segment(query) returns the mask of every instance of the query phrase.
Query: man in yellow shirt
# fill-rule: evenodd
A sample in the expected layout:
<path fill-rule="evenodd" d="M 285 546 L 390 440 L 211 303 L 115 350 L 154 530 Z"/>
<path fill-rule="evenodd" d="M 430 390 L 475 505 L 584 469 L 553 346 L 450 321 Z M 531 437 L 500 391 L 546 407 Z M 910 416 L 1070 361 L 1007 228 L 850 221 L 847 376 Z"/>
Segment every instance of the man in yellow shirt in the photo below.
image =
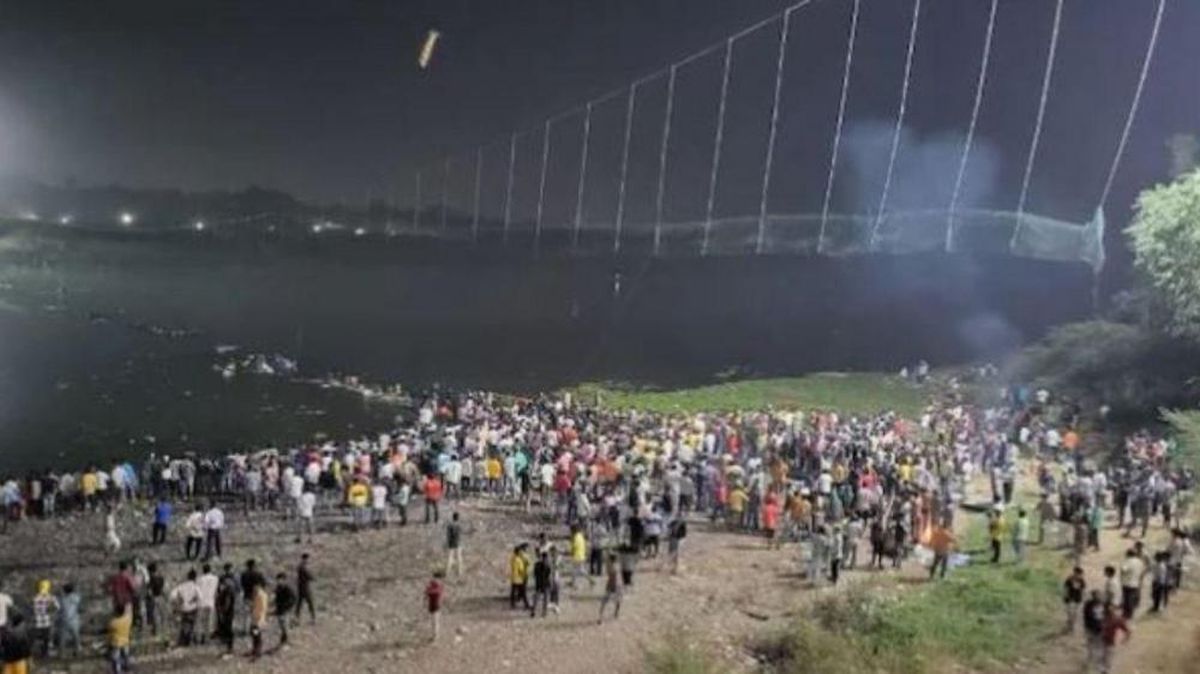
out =
<path fill-rule="evenodd" d="M 582 529 L 577 525 L 572 527 L 569 552 L 572 565 L 572 573 L 570 585 L 573 589 L 576 585 L 579 576 L 586 576 L 593 587 L 596 580 L 586 573 L 585 567 L 588 557 L 588 542 Z"/>
<path fill-rule="evenodd" d="M 369 513 L 368 507 L 370 499 L 370 489 L 362 478 L 357 478 L 349 488 L 347 494 L 347 499 L 352 510 L 353 524 L 354 531 L 357 531 L 367 524 Z"/>
<path fill-rule="evenodd" d="M 523 607 L 528 611 L 531 607 L 527 592 L 527 586 L 530 569 L 530 561 L 527 555 L 528 544 L 523 543 L 514 548 L 509 563 L 511 588 L 510 593 L 510 608 L 516 608 L 517 602 L 521 600 Z"/>
<path fill-rule="evenodd" d="M 99 480 L 94 468 L 89 468 L 80 478 L 79 484 L 81 493 L 84 500 L 85 508 L 90 511 L 94 508 L 96 495 L 99 484 Z"/>
<path fill-rule="evenodd" d="M 127 603 L 122 607 L 115 609 L 107 627 L 107 642 L 109 650 L 109 656 L 113 674 L 124 674 L 130 669 L 130 654 L 132 623 L 132 604 Z"/>
<path fill-rule="evenodd" d="M 743 525 L 742 519 L 746 504 L 748 500 L 748 496 L 742 485 L 737 485 L 730 494 L 728 500 L 731 516 L 731 520 L 737 525 Z"/>

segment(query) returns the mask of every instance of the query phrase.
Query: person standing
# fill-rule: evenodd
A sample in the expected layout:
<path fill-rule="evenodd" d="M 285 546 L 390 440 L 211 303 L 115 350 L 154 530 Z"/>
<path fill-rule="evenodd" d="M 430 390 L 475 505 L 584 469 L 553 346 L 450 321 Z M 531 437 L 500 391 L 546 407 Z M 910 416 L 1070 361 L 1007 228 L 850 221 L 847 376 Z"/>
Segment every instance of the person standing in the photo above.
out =
<path fill-rule="evenodd" d="M 27 626 L 22 615 L 18 614 L 13 614 L 9 617 L 7 626 L 0 630 L 0 655 L 2 655 L 4 674 L 29 674 L 31 665 L 33 646 Z"/>
<path fill-rule="evenodd" d="M 256 560 L 250 559 L 246 561 L 244 570 L 241 575 L 239 581 L 243 597 L 243 617 L 247 622 L 243 624 L 249 628 L 248 622 L 253 618 L 254 601 L 256 596 L 255 589 L 266 585 L 266 580 L 264 576 L 257 568 Z"/>
<path fill-rule="evenodd" d="M 431 629 L 431 641 L 437 641 L 440 630 L 440 617 L 445 591 L 445 587 L 441 580 L 442 575 L 441 571 L 435 571 L 425 589 L 425 594 L 427 611 L 430 617 Z"/>
<path fill-rule="evenodd" d="M 451 569 L 455 569 L 458 577 L 462 576 L 463 565 L 462 542 L 463 531 L 458 512 L 453 512 L 450 521 L 446 526 L 445 546 L 447 551 L 446 576 L 450 573 Z"/>
<path fill-rule="evenodd" d="M 188 561 L 199 558 L 201 554 L 206 531 L 205 522 L 205 513 L 200 505 L 196 505 L 185 521 L 184 527 L 186 533 L 185 556 Z"/>
<path fill-rule="evenodd" d="M 1101 672 L 1107 674 L 1112 671 L 1116 648 L 1119 643 L 1127 643 L 1131 637 L 1131 632 L 1126 618 L 1111 605 L 1104 608 L 1105 613 L 1102 628 L 1102 643 Z M 1122 632 L 1125 638 L 1118 643 L 1118 637 Z"/>
<path fill-rule="evenodd" d="M 1133 618 L 1140 603 L 1142 582 L 1148 571 L 1145 563 L 1133 549 L 1127 551 L 1126 558 L 1122 563 L 1120 568 L 1121 600 L 1122 616 L 1126 621 Z"/>
<path fill-rule="evenodd" d="M 234 625 L 237 603 L 238 587 L 233 572 L 232 564 L 226 563 L 219 581 L 216 597 L 216 620 L 217 624 L 216 633 L 218 638 L 224 646 L 227 655 L 233 653 L 235 636 Z"/>
<path fill-rule="evenodd" d="M 1100 668 L 1103 658 L 1104 646 L 1103 631 L 1106 603 L 1100 590 L 1092 590 L 1088 599 L 1082 606 L 1082 612 L 1085 640 L 1085 660 L 1084 667 L 1085 671 L 1092 671 Z"/>
<path fill-rule="evenodd" d="M 1155 554 L 1150 574 L 1152 578 L 1152 605 L 1151 612 L 1157 613 L 1166 608 L 1169 601 L 1169 595 L 1171 588 L 1170 582 L 1169 553 L 1161 551 Z"/>
<path fill-rule="evenodd" d="M 682 515 L 678 515 L 669 523 L 667 532 L 668 538 L 668 560 L 672 574 L 678 574 L 682 542 L 687 537 L 687 525 L 686 521 Z"/>
<path fill-rule="evenodd" d="M 79 657 L 82 645 L 81 638 L 81 617 L 82 599 L 73 584 L 68 583 L 64 586 L 62 595 L 59 601 L 60 607 L 58 633 L 58 641 L 60 654 L 65 654 L 70 643 L 72 657 Z"/>
<path fill-rule="evenodd" d="M 310 546 L 313 542 L 315 526 L 316 493 L 310 488 L 305 488 L 297 502 L 297 510 L 298 516 L 296 541 L 297 545 L 302 542 L 302 537 L 306 535 Z"/>
<path fill-rule="evenodd" d="M 225 515 L 215 502 L 210 502 L 210 507 L 204 516 L 206 538 L 205 553 L 204 557 L 205 561 L 211 560 L 214 556 L 218 559 L 222 558 L 222 537 L 225 526 Z"/>
<path fill-rule="evenodd" d="M 163 611 L 163 602 L 165 594 L 165 579 L 156 562 L 151 562 L 147 568 L 147 580 L 143 588 L 144 615 L 153 636 L 158 636 L 159 625 L 162 621 Z"/>
<path fill-rule="evenodd" d="M 160 545 L 165 544 L 167 536 L 168 527 L 172 517 L 173 511 L 171 503 L 163 496 L 158 499 L 154 509 L 154 516 L 152 528 L 152 545 Z"/>
<path fill-rule="evenodd" d="M 183 647 L 190 647 L 195 640 L 196 623 L 200 605 L 201 593 L 197 580 L 197 572 L 193 569 L 189 569 L 185 580 L 173 589 L 170 595 L 170 600 L 176 611 L 179 619 L 179 627 L 178 646 Z"/>
<path fill-rule="evenodd" d="M 265 582 L 254 584 L 250 598 L 250 633 L 252 644 L 251 659 L 256 660 L 262 656 L 263 635 L 267 622 L 269 606 L 269 599 L 265 587 Z"/>
<path fill-rule="evenodd" d="M 940 572 L 940 578 L 945 578 L 948 566 L 948 559 L 957 543 L 957 539 L 950 530 L 938 522 L 934 527 L 930 537 L 930 546 L 934 555 L 929 574 L 930 581 Z"/>
<path fill-rule="evenodd" d="M 543 551 L 539 553 L 537 561 L 534 565 L 533 573 L 534 583 L 534 596 L 530 612 L 530 617 L 536 617 L 537 607 L 541 603 L 543 618 L 547 616 L 549 600 L 551 573 L 551 569 L 547 552 Z"/>
<path fill-rule="evenodd" d="M 443 485 L 441 479 L 434 473 L 430 473 L 424 481 L 425 519 L 426 524 L 439 522 L 439 505 L 443 496 Z"/>
<path fill-rule="evenodd" d="M 574 588 L 579 577 L 586 575 L 585 568 L 588 558 L 588 544 L 586 536 L 579 525 L 574 525 L 571 529 L 569 547 L 572 569 L 570 587 Z M 594 579 L 587 575 L 590 584 L 594 585 Z"/>
<path fill-rule="evenodd" d="M 1071 575 L 1064 581 L 1063 590 L 1063 599 L 1066 616 L 1066 625 L 1065 632 L 1072 635 L 1083 604 L 1086 585 L 1083 569 L 1075 566 Z"/>
<path fill-rule="evenodd" d="M 288 584 L 286 574 L 280 573 L 275 576 L 274 613 L 280 632 L 279 646 L 283 648 L 288 642 L 288 634 L 287 623 L 291 612 L 296 606 L 296 594 Z"/>
<path fill-rule="evenodd" d="M 515 609 L 519 600 L 525 609 L 533 608 L 528 598 L 527 585 L 530 572 L 530 562 L 525 552 L 529 544 L 523 543 L 515 547 L 509 559 L 510 591 L 510 609 Z"/>
<path fill-rule="evenodd" d="M 298 620 L 303 608 L 307 604 L 311 622 L 315 625 L 315 611 L 312 586 L 314 581 L 314 577 L 309 566 L 310 555 L 306 553 L 301 555 L 301 560 L 297 570 L 297 601 L 295 607 L 295 615 Z"/>
<path fill-rule="evenodd" d="M 1003 518 L 1002 510 L 998 509 L 994 509 L 989 517 L 988 530 L 992 553 L 991 564 L 999 564 L 1001 557 L 1002 543 L 1005 531 L 1007 527 Z"/>
<path fill-rule="evenodd" d="M 124 674 L 130 670 L 130 651 L 133 616 L 132 603 L 119 607 L 114 607 L 112 615 L 107 626 L 107 638 L 108 654 L 112 674 Z"/>
<path fill-rule="evenodd" d="M 196 639 L 200 644 L 204 644 L 214 631 L 214 618 L 217 593 L 220 580 L 213 572 L 210 565 L 204 564 L 197 582 L 197 586 L 199 590 L 199 603 L 196 621 Z"/>
<path fill-rule="evenodd" d="M 616 554 L 610 552 L 606 561 L 606 577 L 605 592 L 600 605 L 598 624 L 602 624 L 606 606 L 611 602 L 614 606 L 613 618 L 618 619 L 623 595 L 623 586 L 618 573 L 618 562 Z"/>
<path fill-rule="evenodd" d="M 1025 560 L 1025 549 L 1029 541 L 1030 523 L 1024 508 L 1019 508 L 1017 520 L 1013 529 L 1013 533 L 1012 544 L 1017 564 L 1023 564 Z"/>
<path fill-rule="evenodd" d="M 58 599 L 51 592 L 51 583 L 47 580 L 38 581 L 37 592 L 32 601 L 33 620 L 32 641 L 37 647 L 39 658 L 48 658 L 52 641 L 54 620 L 61 609 Z"/>

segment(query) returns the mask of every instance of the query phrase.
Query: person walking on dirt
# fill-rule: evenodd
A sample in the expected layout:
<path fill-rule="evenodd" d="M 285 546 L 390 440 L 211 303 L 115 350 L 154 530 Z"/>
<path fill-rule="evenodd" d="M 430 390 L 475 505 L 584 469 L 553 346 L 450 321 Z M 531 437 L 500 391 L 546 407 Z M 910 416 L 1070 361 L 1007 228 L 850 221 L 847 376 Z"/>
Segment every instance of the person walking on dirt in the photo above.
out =
<path fill-rule="evenodd" d="M 613 618 L 618 619 L 623 595 L 623 588 L 621 580 L 618 574 L 618 562 L 616 554 L 609 553 L 606 563 L 606 578 L 605 593 L 601 601 L 597 625 L 603 622 L 605 609 L 611 601 L 614 606 Z"/>
<path fill-rule="evenodd" d="M 1012 544 L 1017 564 L 1023 564 L 1025 560 L 1025 549 L 1029 539 L 1030 523 L 1025 510 L 1021 507 L 1018 511 L 1018 517 L 1013 530 Z"/>
<path fill-rule="evenodd" d="M 306 553 L 301 556 L 300 564 L 297 569 L 297 601 L 295 605 L 295 615 L 298 620 L 303 609 L 307 605 L 311 623 L 315 624 L 315 610 L 312 589 L 314 578 L 309 566 L 310 555 Z"/>
<path fill-rule="evenodd" d="M 430 617 L 431 629 L 431 641 L 437 641 L 440 630 L 440 616 L 444 598 L 445 588 L 441 580 L 443 575 L 441 571 L 434 571 L 433 575 L 425 589 L 426 607 Z"/>
<path fill-rule="evenodd" d="M 1103 674 L 1108 674 L 1112 671 L 1116 648 L 1119 643 L 1127 643 L 1131 637 L 1131 631 L 1126 618 L 1111 606 L 1106 606 L 1104 620 L 1102 626 L 1102 652 L 1099 671 Z M 1122 632 L 1125 638 L 1118 643 L 1118 637 Z"/>
<path fill-rule="evenodd" d="M 929 579 L 933 580 L 940 568 L 940 578 L 945 578 L 947 572 L 949 556 L 957 543 L 957 539 L 949 529 L 939 523 L 934 528 L 930 537 L 930 546 L 934 554 L 933 561 L 929 573 Z"/>
<path fill-rule="evenodd" d="M 1001 558 L 1002 542 L 1007 528 L 1002 511 L 995 508 L 989 516 L 988 529 L 992 552 L 991 564 L 999 564 Z"/>
<path fill-rule="evenodd" d="M 219 583 L 216 598 L 216 620 L 217 624 L 216 633 L 218 638 L 224 646 L 226 655 L 232 654 L 234 647 L 234 626 L 237 603 L 238 585 L 233 572 L 232 564 L 226 563 Z"/>
<path fill-rule="evenodd" d="M 1104 646 L 1103 635 L 1104 618 L 1107 604 L 1100 590 L 1092 590 L 1088 599 L 1082 606 L 1082 613 L 1085 641 L 1085 655 L 1084 670 L 1090 672 L 1100 668 L 1103 657 Z"/>
<path fill-rule="evenodd" d="M 540 602 L 544 619 L 547 615 L 548 609 L 552 570 L 547 552 L 540 552 L 533 569 L 534 589 L 534 596 L 530 612 L 530 617 L 536 617 L 537 607 Z"/>
<path fill-rule="evenodd" d="M 1148 571 L 1147 566 L 1135 550 L 1131 549 L 1126 554 L 1126 558 L 1122 563 L 1120 568 L 1121 600 L 1122 616 L 1127 620 L 1133 618 L 1140 603 L 1142 582 Z"/>
<path fill-rule="evenodd" d="M 1075 567 L 1071 575 L 1064 581 L 1063 590 L 1063 599 L 1066 616 L 1066 622 L 1065 633 L 1074 634 L 1076 623 L 1081 613 L 1081 608 L 1083 604 L 1085 591 L 1087 585 L 1082 567 Z"/>
<path fill-rule="evenodd" d="M 528 597 L 527 588 L 528 579 L 530 574 L 530 563 L 526 551 L 529 544 L 523 543 L 515 547 L 509 559 L 510 593 L 510 608 L 515 609 L 519 600 L 527 611 L 532 608 Z"/>
<path fill-rule="evenodd" d="M 450 573 L 451 569 L 455 569 L 458 577 L 462 577 L 463 562 L 462 539 L 463 531 L 458 512 L 453 512 L 450 521 L 446 526 L 445 535 L 445 542 L 447 554 L 446 575 Z"/>

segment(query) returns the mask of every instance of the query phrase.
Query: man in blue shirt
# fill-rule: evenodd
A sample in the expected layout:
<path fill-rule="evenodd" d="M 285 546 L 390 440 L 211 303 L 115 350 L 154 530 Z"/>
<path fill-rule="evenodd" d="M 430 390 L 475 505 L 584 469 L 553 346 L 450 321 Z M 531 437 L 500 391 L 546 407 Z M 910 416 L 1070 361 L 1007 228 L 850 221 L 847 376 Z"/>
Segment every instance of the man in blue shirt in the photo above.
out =
<path fill-rule="evenodd" d="M 152 545 L 160 545 L 166 543 L 167 530 L 173 513 L 172 504 L 164 497 L 160 497 L 157 502 L 154 511 L 154 519 L 152 533 Z"/>

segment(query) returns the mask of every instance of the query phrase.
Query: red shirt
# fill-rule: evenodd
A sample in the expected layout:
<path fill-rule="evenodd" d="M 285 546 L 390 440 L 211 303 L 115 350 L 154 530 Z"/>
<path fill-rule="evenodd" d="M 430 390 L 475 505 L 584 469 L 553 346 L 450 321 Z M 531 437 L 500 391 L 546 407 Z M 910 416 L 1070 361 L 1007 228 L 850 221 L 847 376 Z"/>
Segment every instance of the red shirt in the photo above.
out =
<path fill-rule="evenodd" d="M 133 581 L 130 575 L 126 572 L 121 572 L 111 577 L 107 584 L 107 588 L 111 596 L 114 607 L 123 607 L 131 604 L 135 595 L 135 590 Z"/>
<path fill-rule="evenodd" d="M 433 578 L 429 583 L 425 591 L 428 611 L 432 613 L 440 610 L 444 594 L 444 585 L 439 581 Z"/>
<path fill-rule="evenodd" d="M 437 502 L 442 498 L 443 492 L 443 486 L 440 480 L 436 477 L 427 478 L 425 485 L 425 499 L 431 501 Z"/>
<path fill-rule="evenodd" d="M 1105 617 L 1102 627 L 1102 638 L 1104 643 L 1108 645 L 1115 645 L 1117 640 L 1117 634 L 1122 631 L 1128 638 L 1129 632 L 1127 623 L 1121 615 L 1115 613 Z"/>

